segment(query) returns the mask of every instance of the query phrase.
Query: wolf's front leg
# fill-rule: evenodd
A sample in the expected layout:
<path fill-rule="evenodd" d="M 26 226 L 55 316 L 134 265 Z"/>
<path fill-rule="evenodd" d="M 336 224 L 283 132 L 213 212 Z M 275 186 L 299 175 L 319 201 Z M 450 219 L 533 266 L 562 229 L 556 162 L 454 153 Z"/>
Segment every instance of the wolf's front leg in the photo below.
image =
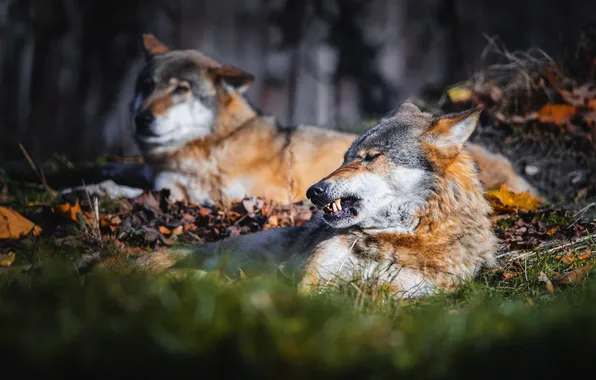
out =
<path fill-rule="evenodd" d="M 299 285 L 299 292 L 309 294 L 326 288 L 337 287 L 351 283 L 359 287 L 383 289 L 393 296 L 400 298 L 412 298 L 432 293 L 436 289 L 434 285 L 421 268 L 405 267 L 399 264 L 398 259 L 392 260 L 386 258 L 393 255 L 383 254 L 384 259 L 379 259 L 379 251 L 373 257 L 368 255 L 372 252 L 372 247 L 363 247 L 357 245 L 358 237 L 351 235 L 347 236 L 339 236 L 319 244 L 304 267 L 302 280 Z"/>
<path fill-rule="evenodd" d="M 318 291 L 329 286 L 336 286 L 351 281 L 356 275 L 356 270 L 360 265 L 360 259 L 354 255 L 352 250 L 358 238 L 354 236 L 336 236 L 317 245 L 308 259 L 302 270 L 302 278 L 299 284 L 299 290 L 301 293 L 308 294 Z"/>
<path fill-rule="evenodd" d="M 155 177 L 153 186 L 155 190 L 169 189 L 170 195 L 169 199 L 174 202 L 178 202 L 187 201 L 194 204 L 212 206 L 216 204 L 209 195 L 209 190 L 202 187 L 186 175 L 179 173 L 165 171 L 158 173 Z"/>

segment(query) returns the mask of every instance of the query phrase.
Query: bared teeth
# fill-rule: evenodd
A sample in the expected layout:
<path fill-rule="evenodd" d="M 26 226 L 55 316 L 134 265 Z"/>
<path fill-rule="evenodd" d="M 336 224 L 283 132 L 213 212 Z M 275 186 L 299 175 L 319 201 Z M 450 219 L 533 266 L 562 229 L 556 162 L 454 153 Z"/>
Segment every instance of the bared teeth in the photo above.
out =
<path fill-rule="evenodd" d="M 332 202 L 327 204 L 323 207 L 323 211 L 330 213 L 332 212 L 336 213 L 340 211 L 342 211 L 341 199 L 337 199 Z"/>
<path fill-rule="evenodd" d="M 340 211 L 342 210 L 341 201 L 341 199 L 336 199 L 333 203 L 336 208 Z"/>

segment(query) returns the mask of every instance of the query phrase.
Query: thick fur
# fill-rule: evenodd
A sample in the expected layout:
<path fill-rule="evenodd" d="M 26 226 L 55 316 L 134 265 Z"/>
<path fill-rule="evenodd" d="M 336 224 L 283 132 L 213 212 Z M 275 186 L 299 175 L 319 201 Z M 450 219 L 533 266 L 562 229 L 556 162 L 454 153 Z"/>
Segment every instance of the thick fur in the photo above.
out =
<path fill-rule="evenodd" d="M 477 124 L 480 108 L 461 113 L 436 117 L 405 104 L 398 109 L 395 116 L 384 120 L 356 139 L 347 151 L 340 167 L 308 189 L 307 193 L 312 202 L 327 213 L 318 213 L 305 226 L 275 229 L 204 245 L 181 247 L 148 255 L 141 263 L 145 266 L 157 268 L 197 266 L 210 270 L 218 266 L 232 273 L 241 269 L 245 272 L 268 265 L 299 276 L 301 290 L 308 292 L 343 281 L 361 277 L 378 281 L 406 298 L 430 293 L 439 288 L 449 289 L 477 274 L 480 269 L 495 264 L 496 241 L 489 219 L 491 209 L 484 196 L 474 162 L 464 144 Z M 342 209 L 329 209 L 329 205 L 341 198 Z"/>
<path fill-rule="evenodd" d="M 195 50 L 170 50 L 151 35 L 144 35 L 147 63 L 138 78 L 135 97 L 132 105 L 136 139 L 147 162 L 153 170 L 153 182 L 155 190 L 170 189 L 172 199 L 211 204 L 218 201 L 225 204 L 250 196 L 263 197 L 279 203 L 288 203 L 303 199 L 306 189 L 313 183 L 339 166 L 344 153 L 358 136 L 353 134 L 343 133 L 310 126 L 300 126 L 296 128 L 281 128 L 269 118 L 259 115 L 242 95 L 254 79 L 251 75 L 231 66 L 223 66 Z M 486 187 L 503 184 L 515 192 L 536 191 L 514 171 L 510 163 L 505 157 L 493 154 L 481 147 L 469 144 L 471 156 L 480 164 L 480 177 Z"/>

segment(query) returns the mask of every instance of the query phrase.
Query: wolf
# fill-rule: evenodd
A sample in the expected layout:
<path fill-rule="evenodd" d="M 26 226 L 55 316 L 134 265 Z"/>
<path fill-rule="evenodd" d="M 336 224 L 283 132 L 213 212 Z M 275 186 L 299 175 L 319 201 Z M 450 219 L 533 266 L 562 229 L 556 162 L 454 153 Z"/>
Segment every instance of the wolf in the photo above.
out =
<path fill-rule="evenodd" d="M 151 181 L 155 190 L 168 189 L 172 200 L 211 205 L 217 202 L 225 204 L 251 196 L 262 197 L 277 203 L 290 203 L 302 200 L 308 187 L 341 164 L 343 155 L 358 135 L 311 126 L 282 127 L 253 108 L 243 95 L 253 81 L 254 76 L 234 66 L 220 64 L 196 50 L 170 50 L 151 34 L 143 34 L 146 62 L 137 79 L 134 99 L 131 104 L 135 139 L 151 172 Z M 480 167 L 480 180 L 488 187 L 503 184 L 513 192 L 537 191 L 514 171 L 510 162 L 503 156 L 494 154 L 475 144 L 468 144 L 471 154 Z"/>
<path fill-rule="evenodd" d="M 149 254 L 141 260 L 143 267 L 156 269 L 195 267 L 206 269 L 220 268 L 231 273 L 240 270 L 250 274 L 254 268 L 273 267 L 298 278 L 300 291 L 308 293 L 357 278 L 372 279 L 405 298 L 427 295 L 439 289 L 452 289 L 462 281 L 472 278 L 484 267 L 494 267 L 497 242 L 489 218 L 491 208 L 484 195 L 484 189 L 478 177 L 474 160 L 464 144 L 477 125 L 482 106 L 461 113 L 438 116 L 422 112 L 413 104 L 403 103 L 392 117 L 383 120 L 356 139 L 347 150 L 340 166 L 308 188 L 306 195 L 320 211 L 306 225 L 273 229 L 202 245 L 188 245 Z"/>

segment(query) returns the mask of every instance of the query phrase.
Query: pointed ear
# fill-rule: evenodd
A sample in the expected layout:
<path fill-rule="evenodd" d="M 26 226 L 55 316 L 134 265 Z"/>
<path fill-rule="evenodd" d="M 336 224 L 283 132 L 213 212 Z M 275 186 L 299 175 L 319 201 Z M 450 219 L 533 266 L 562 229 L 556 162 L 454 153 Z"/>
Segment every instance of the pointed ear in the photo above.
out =
<path fill-rule="evenodd" d="M 419 108 L 414 104 L 409 102 L 407 102 L 400 104 L 393 112 L 393 116 L 396 116 L 409 113 L 419 113 L 421 112 Z"/>
<path fill-rule="evenodd" d="M 401 104 L 397 107 L 397 108 L 391 111 L 382 117 L 382 119 L 388 119 L 397 116 L 410 113 L 419 113 L 421 112 L 419 108 L 414 104 L 409 102 L 405 102 Z"/>
<path fill-rule="evenodd" d="M 250 86 L 253 82 L 255 78 L 253 75 L 238 68 L 231 65 L 225 65 L 220 67 L 210 69 L 209 71 L 213 78 L 216 83 L 221 82 L 235 90 L 240 93 L 244 93 Z"/>
<path fill-rule="evenodd" d="M 143 43 L 145 50 L 145 54 L 147 58 L 157 55 L 163 54 L 169 51 L 168 47 L 158 40 L 153 34 L 146 33 L 142 35 L 143 39 Z"/>
<path fill-rule="evenodd" d="M 477 125 L 483 106 L 479 105 L 478 107 L 459 113 L 445 115 L 438 118 L 426 135 L 427 140 L 435 147 L 442 150 L 450 155 L 456 155 L 461 150 L 463 145 L 471 135 Z"/>

